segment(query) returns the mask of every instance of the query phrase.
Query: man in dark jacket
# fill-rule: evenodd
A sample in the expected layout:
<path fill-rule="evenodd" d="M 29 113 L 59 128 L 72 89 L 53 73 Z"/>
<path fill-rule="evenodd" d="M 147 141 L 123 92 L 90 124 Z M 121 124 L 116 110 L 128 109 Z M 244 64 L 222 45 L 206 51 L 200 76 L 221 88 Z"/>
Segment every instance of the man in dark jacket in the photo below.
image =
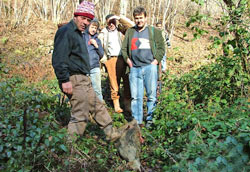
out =
<path fill-rule="evenodd" d="M 83 34 L 90 22 L 94 17 L 94 4 L 91 2 L 84 1 L 79 5 L 74 13 L 74 18 L 67 24 L 59 28 L 55 36 L 54 45 L 54 50 L 52 58 L 52 64 L 61 89 L 69 98 L 72 107 L 71 112 L 71 117 L 70 121 L 68 125 L 68 132 L 73 138 L 74 134 L 82 135 L 86 127 L 89 118 L 89 114 L 92 114 L 94 119 L 97 123 L 103 130 L 109 140 L 114 140 L 120 137 L 121 130 L 117 130 L 112 127 L 112 120 L 106 109 L 104 105 L 98 98 L 93 90 L 89 76 L 90 70 L 90 65 L 88 52 L 85 39 Z"/>

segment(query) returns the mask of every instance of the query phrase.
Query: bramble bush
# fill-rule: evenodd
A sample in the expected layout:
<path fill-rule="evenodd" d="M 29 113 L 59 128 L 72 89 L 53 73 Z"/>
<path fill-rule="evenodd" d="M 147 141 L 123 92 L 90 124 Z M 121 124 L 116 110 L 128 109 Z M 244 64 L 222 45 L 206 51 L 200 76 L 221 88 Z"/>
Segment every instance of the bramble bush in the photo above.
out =
<path fill-rule="evenodd" d="M 249 156 L 250 148 L 250 121 L 249 114 L 250 110 L 249 93 L 250 79 L 248 62 L 250 53 L 250 37 L 249 24 L 244 21 L 249 21 L 250 11 L 246 0 L 242 0 L 238 4 L 228 3 L 228 13 L 219 20 L 219 24 L 214 28 L 218 33 L 219 36 L 211 38 L 213 48 L 222 48 L 222 54 L 215 56 L 215 62 L 179 77 L 166 76 L 163 81 L 165 85 L 156 110 L 154 120 L 154 125 L 151 131 L 145 130 L 144 133 L 147 137 L 147 146 L 144 146 L 144 150 L 143 161 L 147 161 L 149 166 L 165 171 L 234 171 L 245 172 L 250 170 L 250 160 Z M 194 40 L 209 32 L 199 27 L 202 20 L 204 22 L 210 17 L 198 12 L 187 22 L 187 26 L 194 30 Z"/>
<path fill-rule="evenodd" d="M 78 171 L 84 169 L 97 170 L 102 170 L 106 171 L 120 168 L 122 170 L 126 166 L 126 162 L 121 160 L 113 143 L 108 144 L 104 142 L 105 136 L 102 130 L 95 124 L 88 124 L 84 137 L 80 137 L 77 142 L 68 142 L 67 138 L 68 136 L 64 126 L 68 123 L 70 115 L 70 108 L 67 98 L 61 95 L 56 80 L 46 81 L 32 85 L 27 83 L 22 77 L 14 76 L 11 78 L 7 78 L 7 72 L 0 72 L 1 77 L 0 84 L 0 171 L 67 171 L 72 170 Z M 121 121 L 126 120 L 121 116 L 115 116 L 116 125 L 121 125 Z M 38 90 L 41 86 L 44 90 Z M 1 69 L 5 69 L 5 64 Z M 74 153 L 72 154 L 72 149 Z"/>
<path fill-rule="evenodd" d="M 175 89 L 171 89 L 163 93 L 159 107 L 158 106 L 154 120 L 154 125 L 151 132 L 144 133 L 147 137 L 147 143 L 145 147 L 151 147 L 147 154 L 149 154 L 144 161 L 153 162 L 154 159 L 158 159 L 157 164 L 167 171 L 205 171 L 216 171 L 216 169 L 221 169 L 218 171 L 244 171 L 248 171 L 250 167 L 249 161 L 250 139 L 250 131 L 249 104 L 246 99 L 239 99 L 230 105 L 222 105 L 221 102 L 210 102 L 210 104 L 206 106 L 199 104 L 194 106 L 189 104 L 189 100 L 186 99 L 186 94 L 179 92 Z M 170 86 L 173 83 L 169 82 Z"/>
<path fill-rule="evenodd" d="M 68 152 L 65 142 L 66 134 L 66 130 L 60 127 L 55 120 L 55 114 L 61 106 L 58 106 L 58 101 L 56 97 L 49 96 L 30 86 L 26 86 L 23 79 L 17 76 L 7 79 L 1 79 L 0 84 L 0 154 L 1 170 L 8 171 L 38 171 L 44 169 L 52 169 L 54 168 L 59 169 L 55 165 L 62 162 L 62 157 L 58 158 L 58 153 L 61 156 L 66 156 Z"/>

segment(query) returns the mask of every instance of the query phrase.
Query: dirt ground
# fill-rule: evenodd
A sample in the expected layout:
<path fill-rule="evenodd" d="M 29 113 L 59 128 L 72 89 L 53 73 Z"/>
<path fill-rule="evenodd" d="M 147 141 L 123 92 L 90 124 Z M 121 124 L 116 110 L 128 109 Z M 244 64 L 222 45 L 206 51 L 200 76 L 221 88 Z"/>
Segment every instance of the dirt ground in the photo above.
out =
<path fill-rule="evenodd" d="M 51 58 L 53 50 L 53 40 L 57 29 L 57 25 L 49 21 L 33 20 L 29 25 L 23 26 L 19 26 L 15 28 L 10 27 L 7 20 L 0 20 L 0 60 L 7 63 L 12 68 L 8 73 L 10 78 L 14 73 L 19 74 L 27 78 L 29 82 L 38 82 L 47 79 L 51 79 L 55 77 L 51 63 Z M 171 48 L 167 50 L 167 58 L 168 56 L 167 66 L 171 74 L 176 75 L 180 75 L 193 69 L 199 68 L 202 65 L 209 63 L 210 61 L 207 57 L 209 53 L 208 47 L 211 43 L 207 37 L 192 42 L 192 34 L 191 30 L 185 27 L 185 22 L 177 23 L 171 41 Z M 183 33 L 187 33 L 187 37 L 183 38 Z"/>

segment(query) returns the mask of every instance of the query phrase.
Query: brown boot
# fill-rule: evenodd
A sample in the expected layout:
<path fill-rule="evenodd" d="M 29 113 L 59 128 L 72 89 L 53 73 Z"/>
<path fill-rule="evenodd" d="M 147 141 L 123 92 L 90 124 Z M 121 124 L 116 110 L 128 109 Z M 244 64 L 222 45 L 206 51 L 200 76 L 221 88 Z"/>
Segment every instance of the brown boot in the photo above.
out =
<path fill-rule="evenodd" d="M 86 128 L 87 124 L 86 122 L 80 122 L 76 123 L 69 123 L 68 126 L 68 133 L 70 137 L 71 140 L 76 140 L 76 134 L 78 135 L 82 135 L 84 132 Z"/>
<path fill-rule="evenodd" d="M 120 106 L 119 99 L 115 99 L 117 100 L 113 100 L 114 108 L 116 113 L 122 113 L 123 111 L 124 110 L 120 108 Z"/>
<path fill-rule="evenodd" d="M 106 139 L 110 141 L 115 141 L 121 137 L 124 132 L 128 127 L 128 124 L 126 124 L 123 126 L 117 129 L 118 128 L 114 128 L 111 124 L 107 126 L 103 129 L 105 134 L 106 134 Z"/>

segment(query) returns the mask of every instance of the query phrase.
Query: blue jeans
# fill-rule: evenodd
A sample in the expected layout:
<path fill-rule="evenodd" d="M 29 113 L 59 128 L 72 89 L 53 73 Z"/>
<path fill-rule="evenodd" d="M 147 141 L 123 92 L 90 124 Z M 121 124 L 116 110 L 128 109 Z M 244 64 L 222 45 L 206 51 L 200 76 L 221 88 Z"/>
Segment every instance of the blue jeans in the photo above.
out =
<path fill-rule="evenodd" d="M 162 71 L 166 71 L 166 53 L 165 53 L 161 61 L 161 66 L 162 68 L 161 67 Z"/>
<path fill-rule="evenodd" d="M 143 106 L 144 88 L 144 86 L 146 90 L 147 102 L 147 116 L 146 120 L 152 120 L 152 114 L 155 108 L 157 99 L 156 100 L 157 93 L 156 95 L 157 85 L 157 75 L 158 77 L 157 69 L 157 65 L 150 64 L 150 65 L 139 67 L 134 67 L 130 68 L 130 72 L 129 77 L 131 94 L 132 100 L 131 104 L 132 116 L 136 119 L 138 124 L 142 124 L 143 118 Z"/>
<path fill-rule="evenodd" d="M 98 98 L 102 101 L 103 101 L 102 91 L 101 84 L 101 75 L 100 68 L 98 67 L 96 68 L 94 68 L 90 70 L 90 77 L 92 84 L 92 86 Z"/>

